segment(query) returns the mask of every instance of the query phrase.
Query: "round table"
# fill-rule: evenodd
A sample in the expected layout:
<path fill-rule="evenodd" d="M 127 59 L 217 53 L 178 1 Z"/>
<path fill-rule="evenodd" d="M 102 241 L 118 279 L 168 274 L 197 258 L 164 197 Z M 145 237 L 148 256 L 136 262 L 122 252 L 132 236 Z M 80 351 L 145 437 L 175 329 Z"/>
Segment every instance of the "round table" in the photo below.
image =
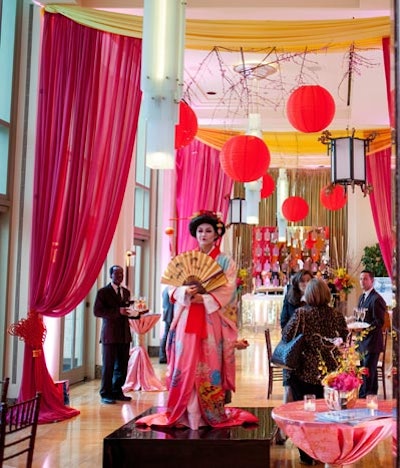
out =
<path fill-rule="evenodd" d="M 273 409 L 272 416 L 277 424 L 293 442 L 297 446 L 315 459 L 325 463 L 325 467 L 342 466 L 356 462 L 369 452 L 383 439 L 392 435 L 392 418 L 384 418 L 365 421 L 354 426 L 349 424 L 332 422 L 316 421 L 314 416 L 318 412 L 324 412 L 329 411 L 324 400 L 319 398 L 316 402 L 316 412 L 305 411 L 303 401 L 290 402 Z M 391 412 L 395 402 L 391 400 L 379 400 L 379 411 Z M 359 408 L 365 408 L 365 400 L 359 399 L 355 405 Z"/>
<path fill-rule="evenodd" d="M 138 319 L 131 319 L 129 322 L 132 331 L 138 335 L 139 339 L 139 344 L 131 349 L 126 380 L 122 388 L 123 392 L 140 390 L 149 391 L 163 391 L 167 389 L 156 376 L 146 348 L 144 344 L 145 338 L 145 334 L 151 330 L 156 324 L 160 318 L 162 314 L 144 314 Z"/>

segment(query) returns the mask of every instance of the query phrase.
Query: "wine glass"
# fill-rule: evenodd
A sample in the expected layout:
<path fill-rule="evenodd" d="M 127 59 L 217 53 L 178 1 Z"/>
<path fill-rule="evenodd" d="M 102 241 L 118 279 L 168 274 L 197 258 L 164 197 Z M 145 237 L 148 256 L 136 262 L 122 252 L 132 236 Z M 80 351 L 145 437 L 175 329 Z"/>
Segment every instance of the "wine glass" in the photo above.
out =
<path fill-rule="evenodd" d="M 365 308 L 361 308 L 360 311 L 359 316 L 361 321 L 364 322 L 365 317 L 366 313 L 366 309 Z"/>
<path fill-rule="evenodd" d="M 354 308 L 353 311 L 355 320 L 358 321 L 360 320 L 360 309 L 358 308 Z"/>

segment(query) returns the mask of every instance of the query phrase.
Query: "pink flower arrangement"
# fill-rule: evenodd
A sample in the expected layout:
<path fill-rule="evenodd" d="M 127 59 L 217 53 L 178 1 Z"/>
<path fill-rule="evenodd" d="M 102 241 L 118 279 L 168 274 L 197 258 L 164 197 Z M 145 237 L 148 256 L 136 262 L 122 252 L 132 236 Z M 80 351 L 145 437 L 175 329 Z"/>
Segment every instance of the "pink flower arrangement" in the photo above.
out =
<path fill-rule="evenodd" d="M 358 375 L 355 371 L 345 372 L 336 371 L 329 374 L 324 378 L 322 382 L 323 384 L 340 391 L 349 391 L 359 387 L 363 383 L 362 377 L 360 373 Z"/>
<path fill-rule="evenodd" d="M 340 391 L 344 391 L 348 392 L 357 388 L 363 383 L 363 375 L 368 375 L 368 369 L 359 365 L 360 356 L 356 349 L 358 342 L 351 344 L 343 343 L 338 346 L 341 352 L 340 356 L 337 359 L 337 367 L 335 371 L 328 373 L 325 363 L 321 361 L 319 367 L 323 376 L 322 384 Z"/>

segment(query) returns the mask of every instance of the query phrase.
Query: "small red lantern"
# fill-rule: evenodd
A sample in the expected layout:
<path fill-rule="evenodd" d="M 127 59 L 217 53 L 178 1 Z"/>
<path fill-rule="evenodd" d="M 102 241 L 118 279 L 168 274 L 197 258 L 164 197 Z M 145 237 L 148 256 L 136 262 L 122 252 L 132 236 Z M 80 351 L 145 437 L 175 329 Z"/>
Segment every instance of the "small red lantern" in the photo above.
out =
<path fill-rule="evenodd" d="M 174 228 L 172 227 L 167 227 L 165 230 L 165 234 L 169 236 L 172 236 L 174 233 Z"/>
<path fill-rule="evenodd" d="M 336 185 L 329 184 L 321 189 L 320 194 L 320 200 L 322 205 L 329 210 L 338 210 L 344 207 L 347 201 L 347 196 L 343 187 L 343 186 L 338 184 Z"/>
<path fill-rule="evenodd" d="M 324 88 L 318 85 L 306 85 L 298 88 L 292 93 L 288 100 L 286 108 L 288 120 L 294 128 L 302 132 L 307 133 L 318 132 L 326 128 L 331 122 L 335 113 L 335 103 L 333 98 L 329 92 Z"/>
<path fill-rule="evenodd" d="M 270 161 L 270 153 L 268 148 L 260 138 L 249 135 L 241 135 L 230 138 L 223 146 L 220 153 L 220 161 L 222 170 L 235 181 L 242 182 L 249 182 L 257 180 L 265 174 L 269 167 Z"/>
<path fill-rule="evenodd" d="M 285 218 L 289 221 L 295 222 L 303 220 L 308 214 L 309 208 L 308 204 L 304 198 L 297 196 L 291 196 L 286 199 L 282 204 L 282 213 Z"/>
<path fill-rule="evenodd" d="M 263 175 L 262 182 L 262 187 L 260 195 L 261 195 L 261 198 L 267 198 L 274 192 L 275 188 L 275 182 L 271 175 L 267 173 Z"/>
<path fill-rule="evenodd" d="M 180 101 L 179 106 L 179 122 L 175 129 L 175 149 L 179 149 L 186 146 L 190 144 L 196 135 L 198 128 L 198 124 L 196 115 L 190 106 L 184 101 Z"/>

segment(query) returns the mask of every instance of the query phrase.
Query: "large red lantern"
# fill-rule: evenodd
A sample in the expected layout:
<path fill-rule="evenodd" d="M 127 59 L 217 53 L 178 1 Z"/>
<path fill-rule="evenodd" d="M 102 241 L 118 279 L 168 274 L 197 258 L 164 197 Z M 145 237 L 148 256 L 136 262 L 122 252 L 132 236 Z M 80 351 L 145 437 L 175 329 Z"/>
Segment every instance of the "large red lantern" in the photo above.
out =
<path fill-rule="evenodd" d="M 298 88 L 291 94 L 288 100 L 286 108 L 288 120 L 294 128 L 302 132 L 307 133 L 318 132 L 326 128 L 331 122 L 335 113 L 335 103 L 333 98 L 329 92 L 324 88 L 318 85 L 306 85 Z"/>
<path fill-rule="evenodd" d="M 192 109 L 188 104 L 183 101 L 180 101 L 179 106 L 179 122 L 175 129 L 175 149 L 179 149 L 190 144 L 196 135 L 198 128 L 198 124 L 196 115 Z"/>
<path fill-rule="evenodd" d="M 329 210 L 338 210 L 344 207 L 347 201 L 347 196 L 343 186 L 338 184 L 336 185 L 329 184 L 321 189 L 320 194 L 320 200 L 322 205 Z"/>
<path fill-rule="evenodd" d="M 295 222 L 303 220 L 308 214 L 309 208 L 308 204 L 304 198 L 297 196 L 291 196 L 286 199 L 282 204 L 282 213 L 285 218 L 289 221 Z"/>
<path fill-rule="evenodd" d="M 271 175 L 267 173 L 263 175 L 262 182 L 262 187 L 261 192 L 260 194 L 261 198 L 267 198 L 274 192 L 275 188 L 275 182 Z"/>
<path fill-rule="evenodd" d="M 249 135 L 240 135 L 230 138 L 223 146 L 220 153 L 220 161 L 222 170 L 235 181 L 242 182 L 249 182 L 254 181 L 260 178 L 265 174 L 269 167 L 270 161 L 270 153 L 268 148 L 260 138 Z"/>

